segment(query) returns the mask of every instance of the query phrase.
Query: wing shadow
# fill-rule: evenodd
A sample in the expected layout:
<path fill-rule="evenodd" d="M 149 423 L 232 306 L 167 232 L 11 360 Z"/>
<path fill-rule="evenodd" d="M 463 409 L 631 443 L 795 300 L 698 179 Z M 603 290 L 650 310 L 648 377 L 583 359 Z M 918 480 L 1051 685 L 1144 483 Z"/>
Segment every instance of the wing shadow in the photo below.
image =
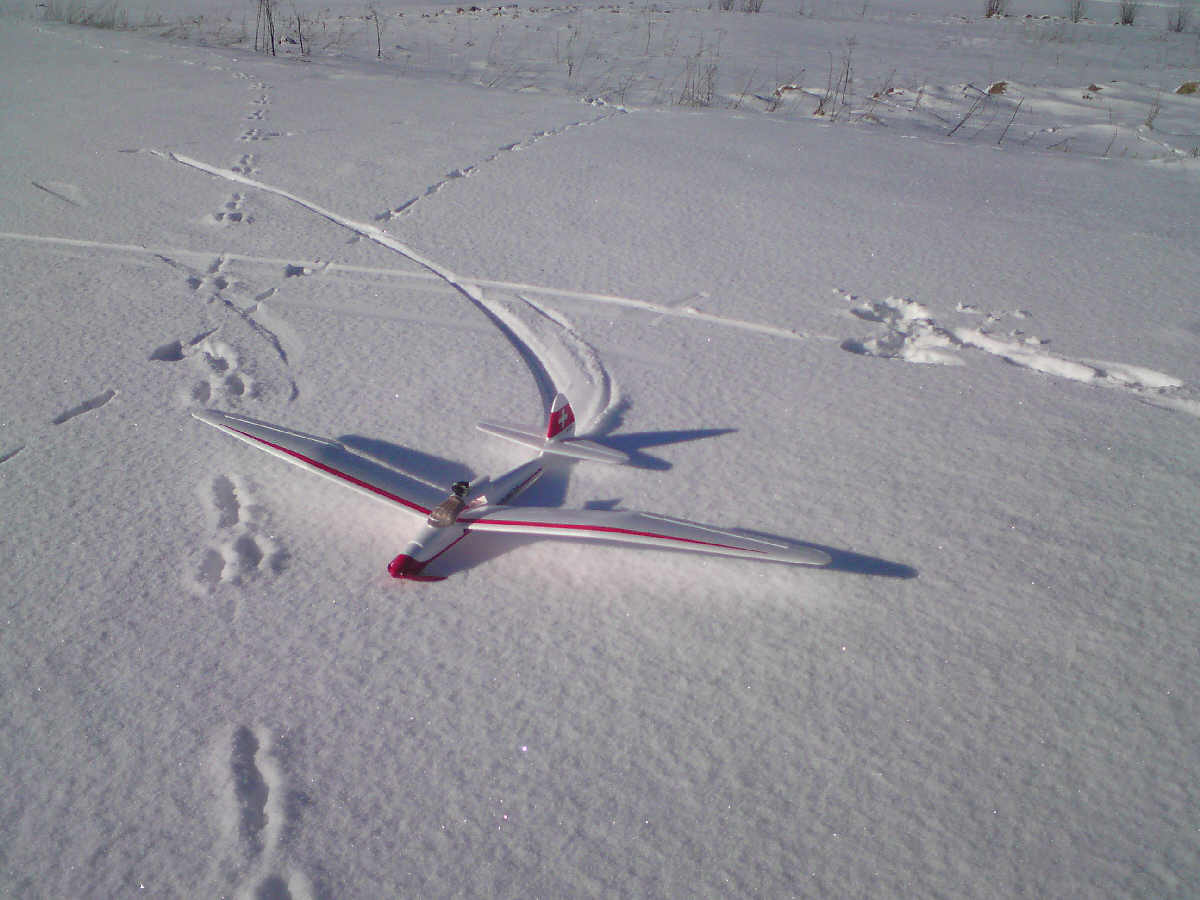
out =
<path fill-rule="evenodd" d="M 500 533 L 482 534 L 472 533 L 431 564 L 425 573 L 433 575 L 451 577 L 480 566 L 521 547 L 527 546 L 543 540 L 554 540 L 544 536 Z"/>
<path fill-rule="evenodd" d="M 798 541 L 794 539 L 773 534 L 745 529 L 732 529 L 728 530 L 764 540 L 788 543 L 820 550 L 830 555 L 831 563 L 821 568 L 827 571 L 836 571 L 869 576 L 902 579 L 912 579 L 919 576 L 918 570 L 905 564 L 808 541 Z"/>
<path fill-rule="evenodd" d="M 475 476 L 472 470 L 459 461 L 437 456 L 385 441 L 354 434 L 340 436 L 336 439 L 350 450 L 409 476 L 436 486 L 448 486 L 457 480 L 473 481 Z"/>
<path fill-rule="evenodd" d="M 645 448 L 669 445 L 719 436 L 735 432 L 733 428 L 717 428 L 628 433 L 623 435 L 604 436 L 600 443 L 629 454 L 631 466 L 650 470 L 665 471 L 673 467 L 670 462 L 643 452 Z M 579 460 L 564 458 L 548 458 L 545 474 L 515 502 L 515 506 L 561 506 L 566 496 L 568 482 L 576 465 L 580 464 Z M 596 501 L 608 504 L 606 508 L 614 508 L 616 501 Z"/>
<path fill-rule="evenodd" d="M 566 500 L 568 483 L 577 461 L 567 459 L 542 457 L 546 468 L 541 478 L 516 499 L 512 506 L 518 508 L 523 506 L 530 507 L 561 507 Z"/>
<path fill-rule="evenodd" d="M 606 445 L 626 453 L 630 458 L 630 465 L 640 468 L 665 472 L 674 466 L 668 461 L 644 452 L 647 448 L 664 446 L 720 436 L 738 431 L 732 428 L 716 428 L 714 429 L 696 429 L 630 433 L 605 436 L 602 442 Z"/>
<path fill-rule="evenodd" d="M 459 480 L 475 481 L 475 472 L 460 462 L 377 439 L 351 434 L 337 438 L 348 449 L 400 473 L 434 485 L 447 485 Z M 829 554 L 832 559 L 826 570 L 876 577 L 911 579 L 919 576 L 918 570 L 905 564 L 813 542 L 796 540 L 775 534 L 738 528 L 725 529 L 751 537 L 815 548 Z M 451 575 L 468 570 L 520 547 L 557 538 L 538 535 L 476 534 L 447 553 L 436 565 L 437 574 Z M 632 465 L 653 470 L 672 469 L 671 463 L 646 453 L 643 449 L 725 435 L 737 430 L 729 428 L 717 428 L 634 433 L 605 437 L 605 443 L 630 455 Z M 547 468 L 545 475 L 522 496 L 516 506 L 561 506 L 565 499 L 567 483 L 577 462 L 572 460 L 562 460 Z M 619 507 L 619 499 L 589 500 L 585 508 L 612 509 Z"/>
<path fill-rule="evenodd" d="M 905 564 L 817 544 L 808 545 L 823 550 L 832 557 L 832 561 L 825 569 L 864 575 L 908 580 L 917 578 L 919 574 L 918 570 Z"/>
<path fill-rule="evenodd" d="M 811 544 L 834 558 L 825 568 L 843 572 L 851 572 L 855 575 L 872 575 L 882 578 L 916 578 L 921 574 L 910 565 L 895 563 L 891 560 L 865 556 L 861 553 L 853 553 L 847 550 L 839 550 L 835 547 L 824 547 L 819 544 Z"/>

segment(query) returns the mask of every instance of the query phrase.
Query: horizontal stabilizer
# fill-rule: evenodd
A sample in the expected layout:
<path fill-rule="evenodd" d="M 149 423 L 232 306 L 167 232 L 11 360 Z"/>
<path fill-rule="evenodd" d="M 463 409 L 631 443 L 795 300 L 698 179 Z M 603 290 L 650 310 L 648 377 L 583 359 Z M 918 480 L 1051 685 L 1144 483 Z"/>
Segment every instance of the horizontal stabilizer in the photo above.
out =
<path fill-rule="evenodd" d="M 577 438 L 567 438 L 547 439 L 545 435 L 537 430 L 502 423 L 480 422 L 477 426 L 481 431 L 522 445 L 539 452 L 590 461 L 618 464 L 629 462 L 629 457 L 621 451 L 588 440 Z"/>

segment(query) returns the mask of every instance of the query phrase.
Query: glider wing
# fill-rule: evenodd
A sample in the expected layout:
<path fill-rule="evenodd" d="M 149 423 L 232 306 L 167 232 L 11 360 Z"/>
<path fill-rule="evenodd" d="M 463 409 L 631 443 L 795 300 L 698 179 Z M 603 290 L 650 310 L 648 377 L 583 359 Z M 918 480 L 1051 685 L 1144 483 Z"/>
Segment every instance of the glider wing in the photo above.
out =
<path fill-rule="evenodd" d="M 306 434 L 254 419 L 213 410 L 192 413 L 196 418 L 269 453 L 373 497 L 389 502 L 423 518 L 443 499 L 443 493 L 426 484 L 350 451 L 339 442 Z"/>
<path fill-rule="evenodd" d="M 457 521 L 473 532 L 508 532 L 647 545 L 664 548 L 816 566 L 826 566 L 832 559 L 825 552 L 812 547 L 755 538 L 669 517 L 635 511 L 505 507 L 485 507 L 462 514 Z"/>

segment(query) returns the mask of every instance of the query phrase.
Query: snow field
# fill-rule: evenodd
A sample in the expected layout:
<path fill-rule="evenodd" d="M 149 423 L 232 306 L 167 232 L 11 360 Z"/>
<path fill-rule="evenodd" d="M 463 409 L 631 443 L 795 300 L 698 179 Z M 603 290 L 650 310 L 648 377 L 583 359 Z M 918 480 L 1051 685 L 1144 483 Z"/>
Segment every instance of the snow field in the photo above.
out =
<path fill-rule="evenodd" d="M 1194 116 L 1169 83 L 1196 77 L 1188 43 L 1150 27 L 1066 29 L 1036 20 L 977 21 L 977 11 L 929 4 L 806 4 L 807 14 L 588 9 L 504 16 L 409 9 L 383 64 L 345 41 L 307 63 L 184 38 L 70 28 L 9 16 L 0 28 L 6 111 L 0 119 L 0 295 L 3 299 L 0 459 L 3 720 L 0 885 L 13 896 L 748 896 L 1186 896 L 1200 869 L 1192 786 L 1196 765 L 1197 395 Z M 549 394 L 566 385 L 592 435 L 634 455 L 636 467 L 581 466 L 536 488 L 530 502 L 641 508 L 818 544 L 835 557 L 826 571 L 505 536 L 466 541 L 443 561 L 449 580 L 417 587 L 393 583 L 383 568 L 407 538 L 408 519 L 203 428 L 188 413 L 211 405 L 329 436 L 438 485 L 512 466 L 521 451 L 476 432 L 478 418 L 539 422 Z M 831 125 L 805 92 L 767 114 L 774 33 L 795 45 L 811 91 L 855 36 L 852 100 Z M 671 102 L 693 40 L 719 30 L 722 88 L 757 66 L 763 75 L 738 107 L 679 108 Z M 866 88 L 895 68 L 902 94 L 868 108 Z M 564 79 L 571 30 L 591 53 Z M 982 87 L 1009 81 L 950 136 Z M 525 23 L 549 29 L 512 50 Z M 1138 130 L 1161 91 L 1155 129 Z"/>

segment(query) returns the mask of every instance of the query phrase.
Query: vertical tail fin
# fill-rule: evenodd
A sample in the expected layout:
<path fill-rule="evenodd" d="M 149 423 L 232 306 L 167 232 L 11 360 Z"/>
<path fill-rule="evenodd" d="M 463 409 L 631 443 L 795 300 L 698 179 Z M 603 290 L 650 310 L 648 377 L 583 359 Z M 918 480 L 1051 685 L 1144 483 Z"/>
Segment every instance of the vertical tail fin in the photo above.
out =
<path fill-rule="evenodd" d="M 565 395 L 558 393 L 552 403 L 544 433 L 538 429 L 500 423 L 482 422 L 476 427 L 485 432 L 519 444 L 543 454 L 550 454 L 554 456 L 609 463 L 628 463 L 630 457 L 616 449 L 574 436 L 576 421 L 573 411 Z"/>
<path fill-rule="evenodd" d="M 554 398 L 549 414 L 546 435 L 546 441 L 554 441 L 574 436 L 575 417 L 567 397 L 562 393 L 558 393 Z"/>

